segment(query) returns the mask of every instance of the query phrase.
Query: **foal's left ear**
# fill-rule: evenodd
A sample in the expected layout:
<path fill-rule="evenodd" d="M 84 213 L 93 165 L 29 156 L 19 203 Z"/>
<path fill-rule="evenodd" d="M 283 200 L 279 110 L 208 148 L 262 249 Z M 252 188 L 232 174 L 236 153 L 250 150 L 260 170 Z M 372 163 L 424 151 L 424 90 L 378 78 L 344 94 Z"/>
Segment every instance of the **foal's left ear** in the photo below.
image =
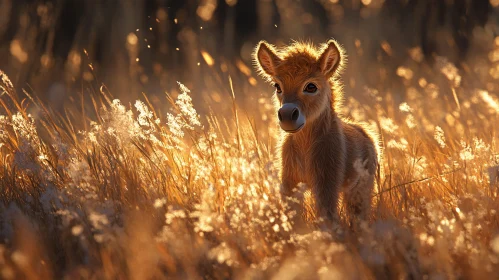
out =
<path fill-rule="evenodd" d="M 321 54 L 318 61 L 320 68 L 322 72 L 325 76 L 330 77 L 334 74 L 340 65 L 342 57 L 341 56 L 342 52 L 340 47 L 338 45 L 335 40 L 329 40 L 321 49 Z"/>
<path fill-rule="evenodd" d="M 282 60 L 278 55 L 276 49 L 265 41 L 260 41 L 255 50 L 253 54 L 254 61 L 258 71 L 262 76 L 266 78 L 270 81 L 272 77 L 276 75 L 276 67 L 280 64 Z"/>

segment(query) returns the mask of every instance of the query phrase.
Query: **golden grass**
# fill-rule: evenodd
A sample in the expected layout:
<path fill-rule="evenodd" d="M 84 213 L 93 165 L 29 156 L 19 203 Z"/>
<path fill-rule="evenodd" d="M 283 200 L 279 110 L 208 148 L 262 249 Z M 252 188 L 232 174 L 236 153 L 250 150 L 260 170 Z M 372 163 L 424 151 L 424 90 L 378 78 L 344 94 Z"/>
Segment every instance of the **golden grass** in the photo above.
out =
<path fill-rule="evenodd" d="M 215 115 L 199 116 L 192 105 L 189 90 L 179 83 L 181 93 L 175 99 L 167 95 L 173 109 L 162 118 L 149 103 L 146 95 L 130 109 L 103 91 L 93 99 L 95 117 L 91 118 L 78 110 L 67 110 L 64 114 L 53 112 L 34 97 L 20 101 L 6 76 L 1 72 L 0 94 L 4 114 L 0 118 L 0 279 L 29 278 L 155 279 L 159 278 L 184 279 L 372 279 L 454 279 L 458 278 L 491 279 L 499 274 L 499 228 L 497 187 L 499 109 L 497 96 L 482 90 L 467 90 L 456 87 L 461 79 L 450 64 L 441 71 L 449 79 L 448 90 L 422 80 L 417 84 L 408 86 L 405 102 L 398 105 L 391 94 L 370 90 L 358 98 L 346 97 L 345 114 L 358 121 L 366 121 L 379 132 L 383 142 L 382 176 L 373 198 L 374 202 L 372 221 L 358 233 L 349 232 L 343 224 L 332 230 L 322 230 L 310 221 L 311 231 L 296 231 L 288 218 L 293 214 L 279 196 L 279 187 L 273 151 L 277 128 L 270 128 L 270 139 L 265 138 L 252 119 L 239 111 L 233 99 L 233 116 Z M 399 68 L 396 73 L 405 79 L 413 79 L 411 69 Z M 28 114 L 28 108 L 36 108 L 41 112 L 36 119 Z M 311 212 L 313 201 L 308 197 L 307 209 Z"/>

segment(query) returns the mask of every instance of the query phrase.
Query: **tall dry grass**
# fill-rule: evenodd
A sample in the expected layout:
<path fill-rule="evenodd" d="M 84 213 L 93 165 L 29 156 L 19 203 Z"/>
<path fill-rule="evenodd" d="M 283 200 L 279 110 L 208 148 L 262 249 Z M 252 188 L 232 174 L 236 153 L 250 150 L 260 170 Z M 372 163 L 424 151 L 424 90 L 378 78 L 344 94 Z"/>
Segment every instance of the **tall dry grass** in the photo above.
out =
<path fill-rule="evenodd" d="M 31 94 L 25 93 L 29 98 L 20 100 L 7 76 L 1 72 L 0 99 L 4 113 L 0 118 L 0 279 L 90 278 L 95 279 L 199 279 L 492 279 L 499 274 L 498 155 L 499 101 L 495 94 L 480 88 L 462 88 L 460 71 L 441 58 L 438 70 L 446 77 L 446 82 L 437 85 L 409 65 L 396 70 L 406 86 L 405 101 L 400 103 L 393 94 L 367 89 L 354 97 L 346 92 L 345 114 L 356 120 L 368 122 L 380 135 L 383 145 L 382 176 L 373 197 L 373 212 L 371 222 L 363 224 L 361 232 L 350 232 L 344 224 L 329 230 L 322 229 L 309 214 L 310 230 L 297 230 L 290 221 L 293 213 L 280 198 L 273 144 L 280 133 L 275 123 L 270 127 L 259 126 L 252 115 L 238 110 L 233 91 L 233 110 L 230 116 L 213 113 L 201 117 L 195 110 L 189 90 L 179 82 L 180 94 L 174 98 L 166 93 L 171 110 L 164 115 L 151 106 L 146 96 L 128 107 L 103 89 L 92 97 L 93 107 L 82 109 L 79 103 L 63 112 L 54 112 Z M 306 191 L 308 213 L 312 214 L 313 202 Z M 269 97 L 261 101 L 270 105 Z M 37 111 L 37 119 L 29 114 Z"/>

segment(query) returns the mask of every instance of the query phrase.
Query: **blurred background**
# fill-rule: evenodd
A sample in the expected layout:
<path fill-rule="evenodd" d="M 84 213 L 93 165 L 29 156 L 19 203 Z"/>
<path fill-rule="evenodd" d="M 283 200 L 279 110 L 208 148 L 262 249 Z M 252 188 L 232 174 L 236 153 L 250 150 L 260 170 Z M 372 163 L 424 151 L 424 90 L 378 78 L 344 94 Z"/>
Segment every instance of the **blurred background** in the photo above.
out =
<path fill-rule="evenodd" d="M 264 39 L 279 46 L 297 40 L 306 40 L 319 44 L 333 36 L 346 48 L 349 63 L 343 77 L 346 94 L 360 95 L 372 88 L 402 99 L 411 85 L 446 83 L 448 89 L 465 86 L 480 87 L 494 93 L 498 92 L 499 65 L 491 68 L 490 64 L 499 63 L 499 51 L 494 51 L 498 45 L 499 0 L 257 0 L 0 0 L 0 68 L 8 74 L 18 90 L 23 89 L 38 96 L 56 110 L 62 110 L 65 103 L 77 99 L 89 100 L 89 96 L 105 89 L 126 104 L 146 94 L 155 107 L 165 104 L 164 91 L 176 94 L 178 80 L 191 89 L 195 105 L 209 104 L 212 110 L 231 109 L 229 75 L 233 78 L 236 98 L 242 107 L 248 109 L 266 101 L 260 97 L 271 97 L 272 88 L 255 75 L 251 60 L 251 52 L 258 41 Z"/>

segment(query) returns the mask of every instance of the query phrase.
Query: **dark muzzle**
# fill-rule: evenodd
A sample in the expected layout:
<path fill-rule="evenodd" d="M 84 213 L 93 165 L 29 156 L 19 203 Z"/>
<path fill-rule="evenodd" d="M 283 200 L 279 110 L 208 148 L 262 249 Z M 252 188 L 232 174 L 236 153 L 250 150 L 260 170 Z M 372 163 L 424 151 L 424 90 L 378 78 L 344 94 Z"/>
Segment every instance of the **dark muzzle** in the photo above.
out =
<path fill-rule="evenodd" d="M 284 103 L 278 111 L 278 116 L 280 123 L 281 128 L 287 132 L 293 133 L 298 131 L 304 126 L 305 122 L 305 116 L 301 113 L 299 108 L 296 104 L 292 103 Z"/>

